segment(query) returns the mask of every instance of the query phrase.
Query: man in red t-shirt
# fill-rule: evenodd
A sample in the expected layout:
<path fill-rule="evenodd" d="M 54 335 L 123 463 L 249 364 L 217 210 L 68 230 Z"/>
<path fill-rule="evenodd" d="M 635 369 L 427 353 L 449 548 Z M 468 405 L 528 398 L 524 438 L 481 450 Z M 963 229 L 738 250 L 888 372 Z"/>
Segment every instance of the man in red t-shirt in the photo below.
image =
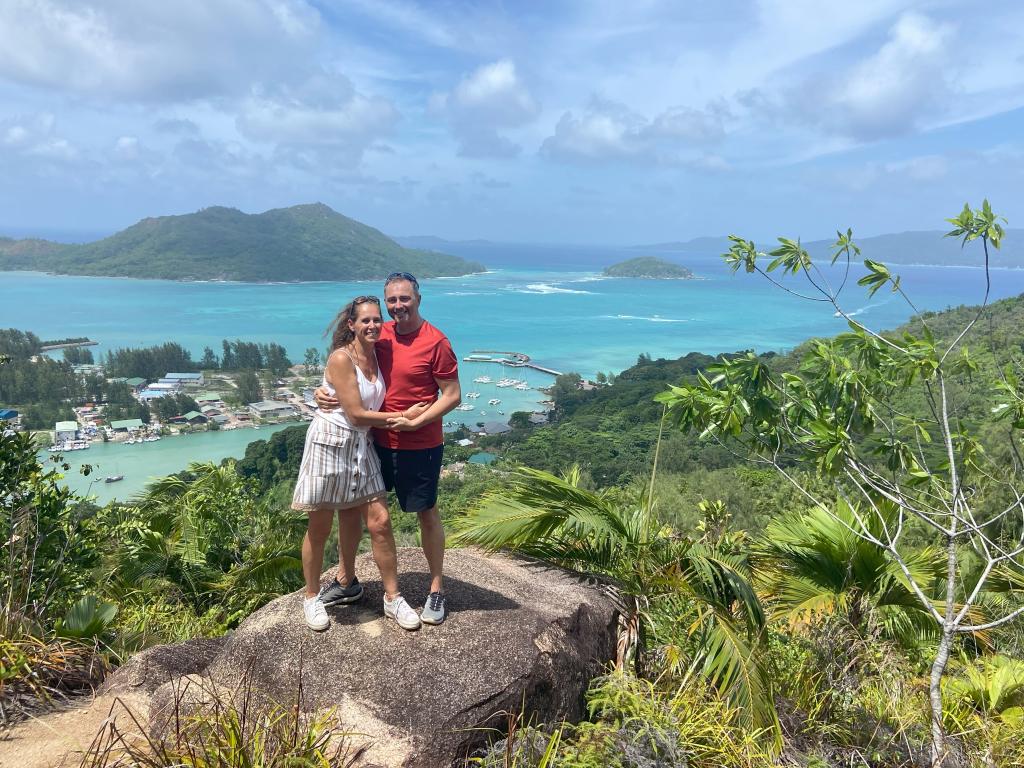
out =
<path fill-rule="evenodd" d="M 436 502 L 443 451 L 442 418 L 460 404 L 461 398 L 457 359 L 447 337 L 419 314 L 421 299 L 417 279 L 408 273 L 400 272 L 389 275 L 385 283 L 385 306 L 393 322 L 386 323 L 375 346 L 379 368 L 388 389 L 381 410 L 388 412 L 404 411 L 417 403 L 429 403 L 429 408 L 414 419 L 393 419 L 390 429 L 374 429 L 375 443 L 386 488 L 395 491 L 402 511 L 418 513 L 423 550 L 431 572 L 431 590 L 421 614 L 423 623 L 440 624 L 446 615 L 442 575 L 445 538 Z M 337 408 L 337 402 L 318 389 L 315 397 L 320 407 Z"/>

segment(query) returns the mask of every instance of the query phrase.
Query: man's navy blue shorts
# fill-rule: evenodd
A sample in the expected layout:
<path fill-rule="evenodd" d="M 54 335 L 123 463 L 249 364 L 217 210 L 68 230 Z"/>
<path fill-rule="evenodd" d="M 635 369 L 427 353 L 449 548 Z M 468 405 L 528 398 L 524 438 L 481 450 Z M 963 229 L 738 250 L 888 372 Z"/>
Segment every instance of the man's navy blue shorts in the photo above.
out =
<path fill-rule="evenodd" d="M 440 472 L 442 465 L 443 445 L 425 449 L 392 449 L 374 444 L 380 461 L 385 488 L 389 491 L 394 490 L 402 511 L 418 513 L 436 507 Z"/>

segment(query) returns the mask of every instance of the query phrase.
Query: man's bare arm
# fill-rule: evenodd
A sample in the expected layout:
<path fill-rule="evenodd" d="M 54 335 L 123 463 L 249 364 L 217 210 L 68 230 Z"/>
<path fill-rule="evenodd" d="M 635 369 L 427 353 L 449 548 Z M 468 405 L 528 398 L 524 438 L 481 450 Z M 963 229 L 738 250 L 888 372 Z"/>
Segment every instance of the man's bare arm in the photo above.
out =
<path fill-rule="evenodd" d="M 446 379 L 435 378 L 439 391 L 438 399 L 431 404 L 423 413 L 411 419 L 393 419 L 388 422 L 390 426 L 401 431 L 413 431 L 427 424 L 440 419 L 453 410 L 461 403 L 461 386 L 458 378 Z"/>

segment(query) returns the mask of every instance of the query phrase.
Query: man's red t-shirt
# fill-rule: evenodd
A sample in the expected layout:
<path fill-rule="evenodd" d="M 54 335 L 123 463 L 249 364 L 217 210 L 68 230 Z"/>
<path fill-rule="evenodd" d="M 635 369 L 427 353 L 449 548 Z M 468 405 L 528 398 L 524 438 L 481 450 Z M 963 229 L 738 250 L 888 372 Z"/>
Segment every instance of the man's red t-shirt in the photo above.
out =
<path fill-rule="evenodd" d="M 458 377 L 458 362 L 449 340 L 441 331 L 424 320 L 418 331 L 408 334 L 396 334 L 394 321 L 390 321 L 384 324 L 375 347 L 380 370 L 388 389 L 381 410 L 385 412 L 401 412 L 419 402 L 433 403 L 437 398 L 438 390 L 436 379 L 453 379 Z M 433 448 L 443 444 L 442 422 L 437 420 L 415 431 L 402 432 L 383 429 L 374 429 L 375 440 L 379 445 L 393 449 L 414 449 Z"/>

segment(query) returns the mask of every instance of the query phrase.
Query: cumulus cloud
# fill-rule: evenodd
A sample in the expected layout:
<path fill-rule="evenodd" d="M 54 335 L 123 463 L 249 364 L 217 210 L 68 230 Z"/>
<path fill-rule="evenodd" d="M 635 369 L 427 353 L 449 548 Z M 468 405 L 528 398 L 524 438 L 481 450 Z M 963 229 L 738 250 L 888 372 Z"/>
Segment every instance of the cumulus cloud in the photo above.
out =
<path fill-rule="evenodd" d="M 357 163 L 367 149 L 392 128 L 399 116 L 395 107 L 386 99 L 366 96 L 358 92 L 344 75 L 321 71 L 294 85 L 280 81 L 269 86 L 258 86 L 244 103 L 236 121 L 239 131 L 249 139 L 276 144 L 282 150 L 317 150 L 349 165 Z"/>
<path fill-rule="evenodd" d="M 872 141 L 906 134 L 922 127 L 928 121 L 937 118 L 954 107 L 951 65 L 956 59 L 950 52 L 955 30 L 951 24 L 937 22 L 919 13 L 904 13 L 891 27 L 885 41 L 878 49 L 835 74 L 811 74 L 795 85 L 774 94 L 759 88 L 738 94 L 737 102 L 761 118 L 766 118 L 775 124 L 798 123 L 817 127 L 829 134 L 859 141 Z"/>
<path fill-rule="evenodd" d="M 887 41 L 875 54 L 861 62 L 831 89 L 827 99 L 832 108 L 831 128 L 858 138 L 876 138 L 900 134 L 910 130 L 942 104 L 950 92 L 944 66 L 949 56 L 948 44 L 952 38 L 952 28 L 946 24 L 940 24 L 918 14 L 904 14 L 892 28 Z"/>
<path fill-rule="evenodd" d="M 55 117 L 52 113 L 43 112 L 30 115 L 16 117 L 0 122 L 0 146 L 6 154 L 52 161 L 72 161 L 78 154 L 78 148 L 67 139 L 57 134 Z"/>
<path fill-rule="evenodd" d="M 304 0 L 184 0 L 172 3 L 156 0 L 6 0 L 0 4 L 0 78 L 25 85 L 67 91 L 101 100 L 125 98 L 143 101 L 184 100 L 235 93 L 245 90 L 252 81 L 293 70 L 319 25 L 319 13 Z"/>
<path fill-rule="evenodd" d="M 723 104 L 713 104 L 702 110 L 686 107 L 672 107 L 650 119 L 629 109 L 626 105 L 593 96 L 579 117 L 570 111 L 564 113 L 556 125 L 554 134 L 543 141 L 541 153 L 553 159 L 572 162 L 634 161 L 639 162 L 694 164 L 700 168 L 699 158 L 710 157 L 702 152 L 692 159 L 696 147 L 720 141 L 725 135 L 725 122 L 729 112 Z"/>
<path fill-rule="evenodd" d="M 517 154 L 520 150 L 519 145 L 498 132 L 523 125 L 535 119 L 539 112 L 539 105 L 517 72 L 514 62 L 506 58 L 480 67 L 462 79 L 451 92 L 435 94 L 431 99 L 430 108 L 433 113 L 442 115 L 447 119 L 460 144 L 459 155 L 471 157 L 505 157 Z"/>

